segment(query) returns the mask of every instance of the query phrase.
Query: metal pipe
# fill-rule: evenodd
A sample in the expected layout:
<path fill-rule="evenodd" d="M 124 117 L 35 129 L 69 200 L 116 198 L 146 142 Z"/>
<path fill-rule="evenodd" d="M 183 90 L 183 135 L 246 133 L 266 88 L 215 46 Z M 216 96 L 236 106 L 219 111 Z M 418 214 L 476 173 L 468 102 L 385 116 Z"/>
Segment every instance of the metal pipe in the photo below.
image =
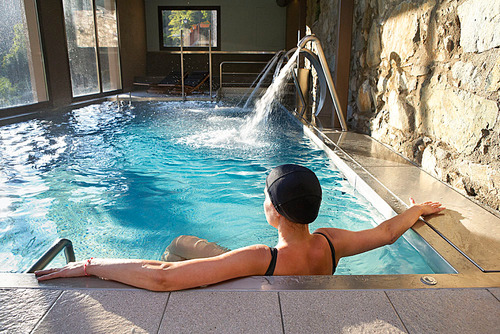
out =
<path fill-rule="evenodd" d="M 297 58 L 297 72 L 298 74 L 298 70 L 300 67 L 300 53 L 299 56 Z M 297 33 L 298 33 L 297 36 L 297 43 L 301 42 L 300 41 L 300 30 L 298 30 Z"/>
<path fill-rule="evenodd" d="M 223 81 L 223 65 L 226 64 L 267 64 L 267 62 L 255 61 L 224 61 L 220 63 L 219 68 L 220 79 L 219 84 L 219 95 L 222 95 Z"/>
<path fill-rule="evenodd" d="M 296 87 L 297 93 L 301 101 L 302 105 L 302 107 L 300 113 L 300 117 L 302 118 L 306 108 L 306 104 L 304 96 L 303 96 L 301 88 L 296 75 L 292 69 L 292 75 L 295 87 Z"/>
<path fill-rule="evenodd" d="M 185 100 L 185 96 L 184 91 L 185 93 L 184 86 L 184 71 L 183 52 L 183 31 L 182 28 L 180 32 L 181 34 L 181 42 L 180 46 L 181 56 L 181 85 L 182 95 L 182 99 Z"/>
<path fill-rule="evenodd" d="M 64 248 L 66 263 L 72 262 L 76 261 L 72 243 L 69 239 L 58 239 L 37 261 L 26 273 L 33 273 L 37 270 L 44 269 Z"/>
<path fill-rule="evenodd" d="M 211 30 L 209 30 L 209 87 L 210 100 L 212 101 L 212 54 L 211 47 L 212 41 Z"/>
<path fill-rule="evenodd" d="M 280 57 L 285 51 L 280 49 L 266 65 L 264 68 L 254 81 L 249 88 L 252 89 L 252 88 L 257 81 L 257 84 L 253 90 L 251 90 L 251 92 L 244 105 L 244 109 L 248 107 L 255 94 L 257 93 L 268 74 L 271 69 L 273 68 Z M 247 94 L 245 93 L 238 104 L 239 106 L 244 99 L 245 99 Z"/>
<path fill-rule="evenodd" d="M 103 92 L 102 76 L 101 69 L 101 63 L 100 54 L 98 28 L 96 4 L 94 0 L 92 2 L 92 8 L 93 18 L 94 28 L 96 53 L 97 75 L 98 82 L 99 88 L 99 93 Z"/>
<path fill-rule="evenodd" d="M 324 73 L 326 78 L 327 84 L 336 110 L 337 116 L 341 125 L 342 131 L 347 131 L 347 125 L 343 114 L 341 108 L 337 93 L 336 92 L 332 77 L 322 48 L 318 38 L 314 35 L 307 35 L 301 39 L 297 45 L 298 48 L 303 48 L 307 42 L 313 42 L 316 44 L 318 51 L 318 57 Z"/>

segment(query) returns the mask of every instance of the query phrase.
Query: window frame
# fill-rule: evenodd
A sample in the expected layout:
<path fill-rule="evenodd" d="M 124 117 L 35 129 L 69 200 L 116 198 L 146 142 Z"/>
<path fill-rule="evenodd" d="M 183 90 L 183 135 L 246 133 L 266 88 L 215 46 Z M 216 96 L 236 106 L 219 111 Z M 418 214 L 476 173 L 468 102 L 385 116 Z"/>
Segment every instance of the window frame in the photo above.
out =
<path fill-rule="evenodd" d="M 163 17 L 162 12 L 166 10 L 215 10 L 217 13 L 217 45 L 210 48 L 213 50 L 221 51 L 221 6 L 158 6 L 158 20 L 159 42 L 159 47 L 160 51 L 180 51 L 180 46 L 172 47 L 167 47 L 163 45 L 164 34 L 163 33 Z M 190 51 L 208 51 L 210 47 L 195 47 L 183 46 L 183 50 Z"/>
<path fill-rule="evenodd" d="M 8 104 L 0 107 L 0 120 L 10 117 L 17 114 L 16 110 L 22 110 L 31 108 L 31 106 L 45 106 L 49 103 L 51 96 L 48 85 L 48 73 L 46 65 L 45 45 L 42 34 L 42 28 L 39 17 L 38 2 L 14 1 L 15 5 L 21 6 L 21 22 L 16 22 L 14 26 L 21 24 L 23 29 L 22 34 L 25 38 L 25 44 L 20 47 L 24 49 L 27 60 L 26 67 L 16 67 L 17 70 L 21 69 L 25 69 L 29 76 L 32 99 L 31 101 L 23 101 L 20 103 Z M 7 75 L 5 78 L 11 83 L 12 76 Z M 20 90 L 16 88 L 17 91 L 23 93 L 28 92 L 25 90 Z"/>
<path fill-rule="evenodd" d="M 104 91 L 103 85 L 101 60 L 97 22 L 97 11 L 96 0 L 89 0 L 92 6 L 93 20 L 93 30 L 95 41 L 95 54 L 97 70 L 98 87 L 99 91 L 87 94 L 75 95 L 73 84 L 73 80 L 71 76 L 71 63 L 69 51 L 70 50 L 67 29 L 65 20 L 64 5 L 63 0 L 61 0 L 63 26 L 65 47 L 66 51 L 69 80 L 69 84 L 71 91 L 71 101 L 77 103 L 91 99 L 96 99 L 117 94 L 123 92 L 124 81 L 123 76 L 122 54 L 120 32 L 119 14 L 118 9 L 117 0 L 112 0 L 114 4 L 116 19 L 116 29 L 118 44 L 117 43 L 119 65 L 117 68 L 120 78 L 119 82 L 120 88 Z"/>

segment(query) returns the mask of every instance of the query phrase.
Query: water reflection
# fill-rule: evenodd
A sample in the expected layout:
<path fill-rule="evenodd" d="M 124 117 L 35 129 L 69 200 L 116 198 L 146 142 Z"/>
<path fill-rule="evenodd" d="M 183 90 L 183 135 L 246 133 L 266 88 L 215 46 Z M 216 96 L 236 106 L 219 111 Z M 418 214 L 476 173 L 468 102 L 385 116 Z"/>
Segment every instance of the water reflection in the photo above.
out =
<path fill-rule="evenodd" d="M 250 141 L 240 140 L 238 130 L 244 124 L 246 112 L 186 102 L 137 104 L 133 110 L 110 103 L 80 108 L 47 120 L 35 120 L 0 127 L 0 271 L 20 271 L 26 269 L 58 236 L 73 240 L 77 259 L 93 256 L 158 259 L 167 244 L 180 234 L 189 234 L 215 241 L 228 248 L 240 247 L 255 243 L 274 245 L 277 240 L 276 231 L 266 223 L 262 210 L 264 180 L 268 170 L 282 163 L 299 163 L 314 169 L 323 186 L 324 200 L 318 220 L 310 228 L 334 226 L 349 229 L 369 228 L 377 214 L 367 201 L 360 197 L 336 170 L 331 161 L 303 135 L 301 128 L 283 113 L 272 113 L 268 126 L 248 137 Z M 377 259 L 395 258 L 398 251 L 382 250 L 367 257 L 352 260 L 351 264 L 339 266 L 338 273 L 354 268 L 352 273 L 373 273 L 369 263 L 379 264 L 373 271 L 385 273 L 395 265 L 390 263 L 383 269 Z M 403 270 L 421 270 L 423 262 Z"/>
<path fill-rule="evenodd" d="M 35 120 L 26 122 L 2 127 L 0 134 L 0 234 L 2 241 L 0 248 L 0 271 L 11 271 L 15 268 L 25 269 L 30 265 L 24 257 L 28 252 L 40 254 L 47 245 L 51 244 L 57 235 L 55 224 L 46 218 L 53 198 L 40 196 L 50 188 L 40 174 L 41 171 L 56 163 L 66 149 L 66 144 L 64 136 L 56 137 L 49 135 L 50 122 Z"/>

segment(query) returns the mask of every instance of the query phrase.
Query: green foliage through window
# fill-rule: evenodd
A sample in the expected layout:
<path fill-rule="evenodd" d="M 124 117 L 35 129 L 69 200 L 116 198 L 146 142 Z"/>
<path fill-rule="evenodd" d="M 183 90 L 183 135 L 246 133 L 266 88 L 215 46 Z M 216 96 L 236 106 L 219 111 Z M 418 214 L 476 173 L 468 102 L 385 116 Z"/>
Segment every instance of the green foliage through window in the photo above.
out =
<path fill-rule="evenodd" d="M 5 44 L 0 52 L 0 57 L 1 61 L 0 68 L 0 108 L 21 104 L 30 103 L 33 98 L 28 59 L 27 40 L 24 26 L 21 22 L 12 26 L 12 39 Z"/>
<path fill-rule="evenodd" d="M 195 8 L 188 8 L 182 9 L 171 7 L 159 7 L 161 29 L 161 48 L 172 48 L 180 47 L 181 43 L 181 30 L 183 38 L 183 47 L 208 47 L 210 38 L 208 33 L 211 32 L 212 47 L 218 47 L 218 21 L 219 9 L 210 7 L 201 9 Z"/>

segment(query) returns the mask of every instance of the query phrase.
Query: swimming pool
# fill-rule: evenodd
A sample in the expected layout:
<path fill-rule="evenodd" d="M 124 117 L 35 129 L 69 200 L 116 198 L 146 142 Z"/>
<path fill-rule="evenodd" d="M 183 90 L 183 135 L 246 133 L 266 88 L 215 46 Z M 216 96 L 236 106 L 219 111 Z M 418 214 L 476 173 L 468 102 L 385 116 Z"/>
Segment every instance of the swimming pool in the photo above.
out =
<path fill-rule="evenodd" d="M 258 129 L 244 133 L 240 130 L 247 120 L 248 110 L 200 102 L 144 102 L 121 106 L 108 102 L 67 111 L 41 119 L 35 119 L 1 127 L 0 161 L 0 272 L 18 272 L 26 270 L 57 238 L 64 237 L 73 241 L 77 259 L 96 257 L 114 257 L 159 259 L 165 248 L 176 237 L 181 234 L 196 235 L 232 249 L 259 242 L 273 247 L 277 241 L 276 231 L 266 223 L 262 208 L 264 182 L 267 171 L 279 164 L 296 163 L 304 165 L 316 172 L 323 188 L 324 197 L 319 217 L 310 228 L 337 227 L 355 230 L 370 228 L 385 218 L 352 188 L 322 150 L 316 147 L 304 133 L 301 126 L 286 112 L 278 110 Z M 336 274 L 405 274 L 434 272 L 423 257 L 402 237 L 396 244 L 340 261 Z"/>

